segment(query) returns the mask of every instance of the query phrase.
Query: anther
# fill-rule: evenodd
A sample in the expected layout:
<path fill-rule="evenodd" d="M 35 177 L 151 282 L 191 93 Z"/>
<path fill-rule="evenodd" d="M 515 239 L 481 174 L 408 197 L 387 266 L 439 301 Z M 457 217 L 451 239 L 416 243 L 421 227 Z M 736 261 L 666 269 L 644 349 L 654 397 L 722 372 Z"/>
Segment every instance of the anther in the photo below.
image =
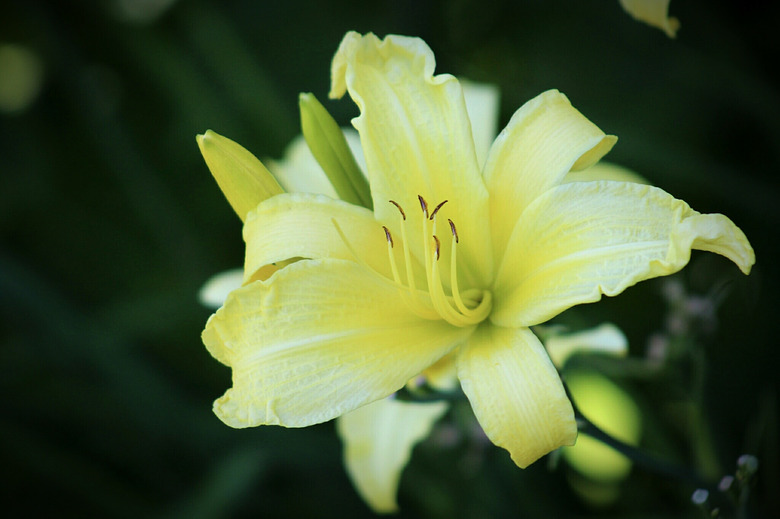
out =
<path fill-rule="evenodd" d="M 436 207 L 431 214 L 429 218 L 431 220 L 433 220 L 436 214 L 442 206 L 448 202 L 448 200 L 444 200 L 444 201 L 437 205 Z"/>
<path fill-rule="evenodd" d="M 431 236 L 433 237 L 435 244 L 435 258 L 438 262 L 440 255 L 440 242 L 439 238 L 435 235 Z"/>
<path fill-rule="evenodd" d="M 384 230 L 386 237 L 387 240 L 391 247 L 394 247 L 393 240 L 392 236 L 389 230 L 386 226 L 382 226 Z"/>
<path fill-rule="evenodd" d="M 448 219 L 449 224 L 452 232 L 452 234 L 455 240 L 455 244 L 459 242 L 459 240 L 457 232 L 455 225 L 451 219 Z"/>
<path fill-rule="evenodd" d="M 399 211 L 404 221 L 406 218 L 405 213 L 400 205 L 396 202 L 392 200 L 389 200 L 390 203 L 396 206 L 396 207 Z"/>
<path fill-rule="evenodd" d="M 428 217 L 428 213 L 427 204 L 424 198 L 420 195 L 418 195 L 418 197 L 423 213 L 426 219 Z"/>

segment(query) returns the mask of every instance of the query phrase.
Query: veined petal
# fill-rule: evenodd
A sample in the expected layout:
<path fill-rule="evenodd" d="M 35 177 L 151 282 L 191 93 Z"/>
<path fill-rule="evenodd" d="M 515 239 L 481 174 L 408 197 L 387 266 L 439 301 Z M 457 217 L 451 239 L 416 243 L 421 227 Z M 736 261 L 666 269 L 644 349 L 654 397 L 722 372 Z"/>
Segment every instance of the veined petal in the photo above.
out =
<path fill-rule="evenodd" d="M 503 328 L 483 323 L 465 345 L 460 348 L 457 360 L 458 377 L 482 428 L 493 443 L 508 450 L 513 460 L 519 467 L 524 468 L 549 452 L 563 445 L 572 445 L 577 437 L 577 428 L 572 407 L 558 375 L 541 343 L 530 330 L 523 328 L 517 329 Z"/>
<path fill-rule="evenodd" d="M 480 83 L 459 79 L 462 88 L 468 114 L 471 124 L 478 164 L 484 165 L 490 147 L 498 132 L 498 123 L 500 94 L 499 89 L 496 85 Z"/>
<path fill-rule="evenodd" d="M 340 417 L 337 422 L 337 430 L 344 444 L 344 462 L 351 480 L 364 500 L 378 513 L 389 513 L 398 510 L 396 498 L 401 472 L 409 461 L 413 447 L 429 435 L 434 424 L 444 415 L 448 408 L 447 402 L 420 403 L 402 402 L 388 397 L 357 409 Z"/>
<path fill-rule="evenodd" d="M 319 193 L 337 199 L 338 197 L 332 185 L 312 154 L 303 136 L 299 135 L 286 147 L 282 159 L 278 161 L 270 160 L 266 161 L 269 169 L 287 192 Z"/>
<path fill-rule="evenodd" d="M 499 262 L 519 216 L 534 199 L 552 187 L 559 184 L 565 175 L 572 169 L 584 169 L 596 162 L 609 151 L 616 141 L 616 137 L 606 135 L 572 106 L 567 97 L 556 90 L 550 90 L 525 103 L 513 116 L 507 126 L 499 135 L 491 147 L 484 171 L 484 176 L 490 196 L 492 235 L 495 258 Z"/>
<path fill-rule="evenodd" d="M 331 97 L 340 98 L 347 90 L 362 114 L 352 121 L 360 135 L 377 219 L 398 233 L 398 211 L 388 200 L 393 200 L 409 211 L 419 209 L 418 194 L 434 205 L 449 200 L 439 213 L 442 222 L 450 218 L 456 223 L 461 239 L 460 253 L 462 267 L 467 270 L 476 286 L 484 286 L 491 281 L 494 267 L 489 248 L 488 195 L 480 174 L 471 128 L 461 86 L 451 75 L 433 75 L 435 60 L 431 49 L 420 39 L 392 35 L 380 41 L 373 33 L 362 36 L 351 31 L 344 38 L 333 60 Z M 418 225 L 409 229 L 410 240 L 418 252 L 424 246 Z"/>
<path fill-rule="evenodd" d="M 746 275 L 755 261 L 753 250 L 741 230 L 722 214 L 703 215 L 693 210 L 684 202 L 655 187 L 623 182 L 600 181 L 571 183 L 556 187 L 536 199 L 522 215 L 512 236 L 494 288 L 495 305 L 490 320 L 503 326 L 529 326 L 543 322 L 572 306 L 599 300 L 602 294 L 613 296 L 640 281 L 677 272 L 688 263 L 692 249 L 704 250 L 720 254 L 732 260 Z"/>
<path fill-rule="evenodd" d="M 434 364 L 425 370 L 422 374 L 428 385 L 439 391 L 445 392 L 455 390 L 458 386 L 458 382 L 456 366 L 457 350 L 447 354 Z"/>
<path fill-rule="evenodd" d="M 204 306 L 215 309 L 221 306 L 231 291 L 240 287 L 243 281 L 243 269 L 239 268 L 221 272 L 211 277 L 200 290 L 198 296 L 199 300 Z"/>
<path fill-rule="evenodd" d="M 291 141 L 285 150 L 282 159 L 277 161 L 272 159 L 264 160 L 268 167 L 285 191 L 321 194 L 337 199 L 337 195 L 326 175 L 313 156 L 302 134 Z M 362 171 L 365 172 L 365 163 L 358 133 L 352 128 L 342 128 L 346 140 L 354 157 Z"/>
<path fill-rule="evenodd" d="M 596 327 L 568 334 L 553 333 L 543 342 L 548 354 L 556 367 L 561 368 L 571 356 L 579 352 L 608 354 L 623 357 L 628 353 L 628 341 L 622 331 L 612 323 L 604 323 Z"/>
<path fill-rule="evenodd" d="M 411 378 L 453 349 L 471 333 L 474 328 L 457 328 L 444 322 L 420 319 L 407 308 L 396 286 L 363 266 L 351 261 L 324 259 L 297 262 L 277 272 L 269 281 L 252 283 L 232 292 L 221 309 L 210 317 L 202 338 L 210 354 L 233 369 L 233 387 L 214 403 L 214 412 L 228 425 L 239 428 L 267 424 L 301 427 L 326 421 L 397 391 Z"/>
<path fill-rule="evenodd" d="M 243 231 L 246 248 L 244 275 L 245 282 L 252 278 L 259 269 L 269 264 L 296 257 L 303 258 L 334 258 L 365 262 L 371 268 L 392 280 L 385 234 L 369 210 L 324 196 L 304 193 L 290 193 L 275 197 L 261 204 L 247 216 Z M 336 224 L 344 234 L 349 243 L 345 242 L 339 233 Z M 396 259 L 399 263 L 403 260 L 398 250 L 394 250 L 398 255 Z"/>

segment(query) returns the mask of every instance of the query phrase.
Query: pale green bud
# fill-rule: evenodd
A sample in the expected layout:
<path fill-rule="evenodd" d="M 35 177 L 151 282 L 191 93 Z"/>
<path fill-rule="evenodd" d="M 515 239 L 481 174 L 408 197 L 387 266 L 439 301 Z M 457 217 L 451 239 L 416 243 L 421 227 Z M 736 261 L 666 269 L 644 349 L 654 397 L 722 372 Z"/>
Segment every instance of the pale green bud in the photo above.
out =
<path fill-rule="evenodd" d="M 284 191 L 277 181 L 264 165 L 250 152 L 235 142 L 208 129 L 204 134 L 196 137 L 201 152 L 211 172 L 223 193 L 241 220 L 245 221 L 247 214 L 261 202 Z"/>
<path fill-rule="evenodd" d="M 361 171 L 338 124 L 312 93 L 300 93 L 299 103 L 302 131 L 311 152 L 329 179 L 340 199 L 358 205 L 372 209 L 372 202 L 369 186 L 366 178 Z"/>

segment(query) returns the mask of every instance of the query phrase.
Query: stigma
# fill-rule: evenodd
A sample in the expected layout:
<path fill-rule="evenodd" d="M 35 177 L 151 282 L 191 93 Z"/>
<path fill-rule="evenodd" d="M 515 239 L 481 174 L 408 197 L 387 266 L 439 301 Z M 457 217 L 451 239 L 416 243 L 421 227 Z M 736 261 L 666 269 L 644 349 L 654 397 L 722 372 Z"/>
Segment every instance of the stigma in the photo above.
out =
<path fill-rule="evenodd" d="M 449 288 L 445 289 L 439 265 L 442 254 L 443 242 L 437 234 L 437 217 L 440 210 L 449 200 L 444 200 L 430 210 L 427 201 L 418 194 L 421 212 L 420 218 L 423 258 L 427 290 L 419 290 L 416 285 L 410 244 L 407 235 L 407 225 L 411 224 L 406 213 L 399 203 L 389 200 L 398 209 L 401 240 L 394 240 L 389 228 L 383 226 L 387 243 L 389 260 L 395 283 L 398 287 L 405 302 L 416 315 L 426 319 L 443 319 L 454 326 L 463 327 L 475 325 L 487 318 L 492 308 L 492 295 L 490 291 L 478 289 L 460 290 L 458 281 L 457 262 L 457 251 L 460 240 L 455 223 L 449 218 L 450 242 Z M 406 278 L 402 280 L 393 249 L 398 245 L 403 247 L 403 255 Z"/>

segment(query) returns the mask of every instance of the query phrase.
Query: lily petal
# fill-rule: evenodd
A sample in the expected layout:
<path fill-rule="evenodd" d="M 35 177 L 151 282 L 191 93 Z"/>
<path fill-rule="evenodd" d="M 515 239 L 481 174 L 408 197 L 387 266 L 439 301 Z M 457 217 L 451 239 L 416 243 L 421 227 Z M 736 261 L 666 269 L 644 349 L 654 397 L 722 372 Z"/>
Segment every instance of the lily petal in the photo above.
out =
<path fill-rule="evenodd" d="M 677 272 L 688 263 L 692 249 L 714 252 L 731 259 L 746 275 L 755 261 L 754 253 L 743 232 L 722 214 L 703 215 L 693 210 L 684 202 L 655 187 L 623 182 L 600 181 L 571 183 L 556 187 L 536 199 L 522 215 L 514 232 L 498 274 L 494 292 L 495 304 L 490 320 L 502 326 L 529 326 L 543 322 L 572 306 L 599 300 L 602 294 L 613 296 L 640 281 Z"/>
<path fill-rule="evenodd" d="M 498 123 L 500 94 L 499 89 L 496 85 L 479 83 L 461 79 L 460 83 L 462 88 L 468 114 L 471 124 L 478 164 L 482 166 L 485 162 L 490 147 L 498 132 Z"/>
<path fill-rule="evenodd" d="M 215 358 L 233 369 L 233 387 L 214 403 L 214 411 L 226 424 L 239 428 L 267 424 L 301 427 L 326 421 L 398 391 L 409 380 L 461 343 L 474 329 L 453 327 L 444 321 L 423 320 L 412 313 L 404 303 L 397 287 L 363 266 L 351 261 L 324 259 L 297 262 L 280 270 L 268 282 L 258 281 L 231 292 L 222 308 L 210 317 L 202 336 L 205 346 Z"/>
<path fill-rule="evenodd" d="M 331 98 L 341 98 L 347 90 L 362 114 L 351 121 L 360 134 L 377 219 L 396 233 L 399 223 L 398 211 L 388 200 L 393 200 L 409 211 L 419 207 L 418 194 L 434 205 L 449 200 L 439 213 L 442 222 L 450 217 L 457 225 L 461 243 L 458 254 L 476 286 L 486 286 L 492 278 L 494 265 L 489 250 L 488 195 L 480 174 L 470 123 L 461 87 L 456 78 L 446 74 L 434 76 L 435 60 L 431 49 L 421 39 L 391 35 L 380 41 L 374 34 L 360 35 L 351 31 L 344 38 L 333 60 Z M 424 242 L 417 226 L 408 229 L 413 246 L 419 251 Z"/>
<path fill-rule="evenodd" d="M 408 463 L 414 446 L 429 435 L 435 423 L 446 413 L 449 405 L 445 402 L 421 403 L 403 402 L 388 397 L 364 406 L 340 417 L 337 422 L 337 430 L 344 444 L 344 462 L 350 478 L 360 494 L 376 513 L 387 513 L 398 511 L 396 497 L 402 470 Z"/>
<path fill-rule="evenodd" d="M 338 197 L 332 185 L 312 154 L 303 136 L 299 134 L 286 148 L 280 161 L 266 160 L 270 171 L 287 192 L 319 193 L 337 199 Z"/>
<path fill-rule="evenodd" d="M 285 150 L 281 160 L 266 159 L 265 162 L 271 172 L 285 191 L 322 194 L 338 200 L 337 194 L 326 175 L 312 154 L 303 135 L 299 135 L 292 140 Z M 365 172 L 365 161 L 357 132 L 352 128 L 342 128 L 346 140 L 354 157 L 362 171 Z"/>
<path fill-rule="evenodd" d="M 676 34 L 680 27 L 680 23 L 677 18 L 668 16 L 668 11 L 670 0 L 619 0 L 622 7 L 635 19 L 644 22 L 665 32 L 669 38 L 675 38 Z"/>
<path fill-rule="evenodd" d="M 201 304 L 207 307 L 215 309 L 221 306 L 231 291 L 240 287 L 243 281 L 243 269 L 239 268 L 221 272 L 211 277 L 203 286 L 198 293 L 198 297 Z"/>
<path fill-rule="evenodd" d="M 447 354 L 434 364 L 421 373 L 428 385 L 441 392 L 447 392 L 455 390 L 458 386 L 458 382 L 456 366 L 457 350 Z"/>
<path fill-rule="evenodd" d="M 552 333 L 544 342 L 549 356 L 556 367 L 561 368 L 571 356 L 579 352 L 608 354 L 620 357 L 626 356 L 628 352 L 628 341 L 622 331 L 612 323 L 604 323 L 596 327 L 568 334 Z"/>
<path fill-rule="evenodd" d="M 537 197 L 559 183 L 571 169 L 584 169 L 596 162 L 609 151 L 616 141 L 615 137 L 606 135 L 572 106 L 567 97 L 556 90 L 550 90 L 539 95 L 526 103 L 516 111 L 506 128 L 501 132 L 491 147 L 484 171 L 484 176 L 491 198 L 491 219 L 493 244 L 496 260 L 500 260 L 515 224 L 523 211 Z"/>
<path fill-rule="evenodd" d="M 385 234 L 368 209 L 323 196 L 304 193 L 290 193 L 277 196 L 262 203 L 247 216 L 243 231 L 246 248 L 244 282 L 251 280 L 257 271 L 267 265 L 292 258 L 334 258 L 365 262 L 370 267 L 388 278 L 392 278 Z M 345 242 L 339 233 L 339 227 L 349 242 Z M 398 262 L 402 261 L 399 250 L 395 250 Z"/>
<path fill-rule="evenodd" d="M 571 445 L 576 441 L 577 431 L 573 409 L 567 397 L 559 376 L 540 341 L 529 329 L 502 328 L 487 324 L 479 327 L 466 345 L 460 348 L 457 360 L 458 377 L 482 428 L 493 443 L 508 450 L 514 462 L 521 468 L 525 468 L 542 456 L 563 445 Z"/>
<path fill-rule="evenodd" d="M 562 183 L 579 182 L 585 182 L 601 180 L 608 180 L 626 182 L 631 182 L 641 184 L 651 184 L 648 180 L 630 169 L 608 162 L 601 161 L 583 170 L 569 172 L 564 178 Z"/>

